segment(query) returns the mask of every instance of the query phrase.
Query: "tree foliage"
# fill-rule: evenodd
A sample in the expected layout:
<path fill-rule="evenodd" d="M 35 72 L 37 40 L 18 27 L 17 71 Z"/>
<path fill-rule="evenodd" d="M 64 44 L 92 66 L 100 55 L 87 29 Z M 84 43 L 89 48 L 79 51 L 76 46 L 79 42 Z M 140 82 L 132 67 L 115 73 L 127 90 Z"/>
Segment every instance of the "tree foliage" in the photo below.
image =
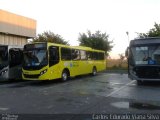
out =
<path fill-rule="evenodd" d="M 120 59 L 119 67 L 122 67 L 122 65 L 125 59 L 125 55 L 122 53 L 120 54 L 119 55 L 119 61 Z"/>
<path fill-rule="evenodd" d="M 106 51 L 106 54 L 113 48 L 113 44 L 112 46 L 113 41 L 109 41 L 108 39 L 109 37 L 110 36 L 105 33 L 101 33 L 100 31 L 96 31 L 95 33 L 90 33 L 92 32 L 88 30 L 87 33 L 83 33 L 81 34 L 80 32 L 78 40 L 80 43 L 79 45 L 93 48 L 93 49 L 97 49 Z"/>
<path fill-rule="evenodd" d="M 142 38 L 151 37 L 160 37 L 160 24 L 155 23 L 153 28 L 151 29 L 146 33 L 138 33 L 138 38 Z"/>
<path fill-rule="evenodd" d="M 34 38 L 33 41 L 34 42 L 49 42 L 56 43 L 60 44 L 69 45 L 67 40 L 66 42 L 60 35 L 56 34 L 52 33 L 54 32 L 48 31 L 46 31 L 42 33 L 37 35 L 38 36 Z"/>

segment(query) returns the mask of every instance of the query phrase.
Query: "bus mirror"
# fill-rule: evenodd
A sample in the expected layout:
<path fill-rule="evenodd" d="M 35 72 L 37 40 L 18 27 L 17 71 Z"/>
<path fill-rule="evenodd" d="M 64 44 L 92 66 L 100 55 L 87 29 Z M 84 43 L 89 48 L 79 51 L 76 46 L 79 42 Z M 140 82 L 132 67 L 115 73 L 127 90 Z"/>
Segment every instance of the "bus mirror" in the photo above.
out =
<path fill-rule="evenodd" d="M 125 57 L 128 58 L 128 57 L 129 53 L 128 55 L 129 51 L 129 47 L 128 46 L 125 52 Z"/>

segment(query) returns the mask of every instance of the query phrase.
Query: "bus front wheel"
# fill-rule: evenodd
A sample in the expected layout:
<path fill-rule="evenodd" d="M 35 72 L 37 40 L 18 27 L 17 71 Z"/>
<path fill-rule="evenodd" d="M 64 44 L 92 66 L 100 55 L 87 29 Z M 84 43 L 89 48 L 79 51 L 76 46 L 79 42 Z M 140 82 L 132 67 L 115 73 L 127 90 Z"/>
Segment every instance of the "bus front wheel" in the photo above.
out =
<path fill-rule="evenodd" d="M 62 81 L 67 81 L 69 76 L 67 70 L 63 70 L 62 75 L 61 77 Z"/>

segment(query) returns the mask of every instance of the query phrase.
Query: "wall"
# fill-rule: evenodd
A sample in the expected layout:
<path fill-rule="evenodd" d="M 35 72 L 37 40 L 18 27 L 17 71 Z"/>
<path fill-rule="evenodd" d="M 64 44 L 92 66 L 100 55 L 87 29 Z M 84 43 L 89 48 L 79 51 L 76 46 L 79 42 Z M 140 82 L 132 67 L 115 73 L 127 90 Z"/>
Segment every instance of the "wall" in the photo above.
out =
<path fill-rule="evenodd" d="M 11 34 L 15 35 L 22 36 L 30 38 L 32 38 L 36 36 L 36 21 L 30 18 L 29 18 L 22 16 L 11 13 L 0 9 L 0 32 L 2 33 Z"/>
<path fill-rule="evenodd" d="M 26 44 L 27 42 L 27 38 L 19 36 L 17 36 L 6 34 L 1 34 L 0 32 L 0 44 L 9 45 L 18 45 L 22 46 Z"/>

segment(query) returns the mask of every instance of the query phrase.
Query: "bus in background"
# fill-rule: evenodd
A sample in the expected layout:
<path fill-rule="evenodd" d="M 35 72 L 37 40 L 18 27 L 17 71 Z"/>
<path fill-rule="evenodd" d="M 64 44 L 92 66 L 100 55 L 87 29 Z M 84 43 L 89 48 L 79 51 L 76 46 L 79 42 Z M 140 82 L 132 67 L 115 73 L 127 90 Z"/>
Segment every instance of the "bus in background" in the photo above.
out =
<path fill-rule="evenodd" d="M 22 70 L 23 54 L 23 47 L 21 46 L 4 45 L 0 45 L 0 81 L 12 79 L 21 79 L 22 77 Z"/>
<path fill-rule="evenodd" d="M 60 78 L 64 81 L 66 81 L 69 77 L 73 77 L 79 75 L 91 73 L 94 75 L 99 71 L 105 70 L 106 66 L 105 57 L 105 52 L 100 50 L 95 50 L 88 47 L 82 47 L 80 46 L 74 47 L 58 44 L 50 43 L 46 43 L 40 42 L 42 43 L 38 43 L 28 44 L 24 46 L 24 62 L 22 68 L 22 76 L 24 80 L 51 80 L 55 79 Z"/>
<path fill-rule="evenodd" d="M 129 78 L 136 80 L 137 80 L 137 83 L 140 84 L 144 81 L 159 81 L 160 79 L 160 38 L 142 38 L 144 39 L 139 39 L 131 40 L 130 43 L 129 47 L 127 48 L 126 55 L 128 58 L 128 74 Z"/>

